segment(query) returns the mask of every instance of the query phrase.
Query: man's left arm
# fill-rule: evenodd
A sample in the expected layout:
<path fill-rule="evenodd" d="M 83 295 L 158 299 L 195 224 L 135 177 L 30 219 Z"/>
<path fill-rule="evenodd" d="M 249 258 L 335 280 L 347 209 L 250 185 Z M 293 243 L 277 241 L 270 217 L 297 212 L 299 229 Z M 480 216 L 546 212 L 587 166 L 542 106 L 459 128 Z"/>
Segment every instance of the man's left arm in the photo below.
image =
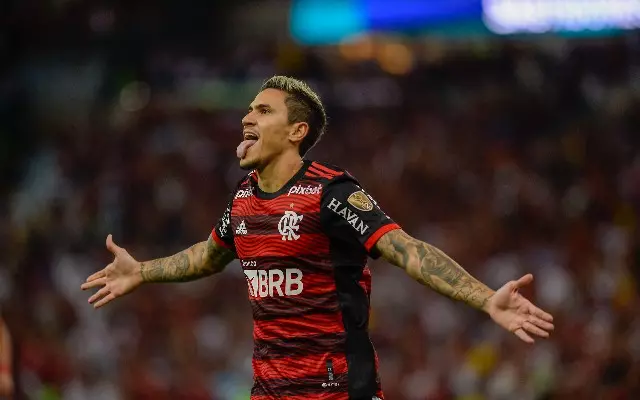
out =
<path fill-rule="evenodd" d="M 435 247 L 411 237 L 406 233 L 381 210 L 376 201 L 359 186 L 353 177 L 346 174 L 327 185 L 323 193 L 321 208 L 321 220 L 328 235 L 335 239 L 355 248 L 359 247 L 374 259 L 381 256 L 391 263 L 403 269 L 416 280 L 442 294 L 470 305 L 489 314 L 496 323 L 513 333 L 528 344 L 534 341 L 528 334 L 547 337 L 549 331 L 553 329 L 552 316 L 536 307 L 519 293 L 519 289 L 533 282 L 533 276 L 528 274 L 516 281 L 508 282 L 495 292 L 472 276 L 443 252 Z"/>
<path fill-rule="evenodd" d="M 416 239 L 398 229 L 386 233 L 377 242 L 375 247 L 379 254 L 389 262 L 403 269 L 412 277 L 419 282 L 450 298 L 461 301 L 488 314 L 497 324 L 511 332 L 527 343 L 535 342 L 530 334 L 545 338 L 554 329 L 552 316 L 537 307 L 519 293 L 519 289 L 533 282 L 533 277 L 530 273 L 515 281 L 508 282 L 495 292 L 470 274 L 452 259 L 436 247 Z"/>
<path fill-rule="evenodd" d="M 419 282 L 450 298 L 461 301 L 479 310 L 487 311 L 486 307 L 489 300 L 495 292 L 472 276 L 468 272 L 442 251 L 435 247 L 412 237 L 402 230 L 394 230 L 382 236 L 376 245 L 377 250 L 385 260 L 403 269 L 413 278 Z"/>

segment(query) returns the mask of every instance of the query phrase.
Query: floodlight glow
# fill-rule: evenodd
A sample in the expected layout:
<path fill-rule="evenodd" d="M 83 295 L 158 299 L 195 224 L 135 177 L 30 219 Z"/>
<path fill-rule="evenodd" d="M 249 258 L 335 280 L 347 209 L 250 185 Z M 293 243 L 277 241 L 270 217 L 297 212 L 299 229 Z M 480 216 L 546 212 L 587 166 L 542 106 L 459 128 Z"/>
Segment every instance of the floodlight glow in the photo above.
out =
<path fill-rule="evenodd" d="M 634 29 L 640 27 L 640 0 L 483 0 L 483 20 L 488 29 L 497 34 L 530 33 L 596 31 L 615 29 Z"/>

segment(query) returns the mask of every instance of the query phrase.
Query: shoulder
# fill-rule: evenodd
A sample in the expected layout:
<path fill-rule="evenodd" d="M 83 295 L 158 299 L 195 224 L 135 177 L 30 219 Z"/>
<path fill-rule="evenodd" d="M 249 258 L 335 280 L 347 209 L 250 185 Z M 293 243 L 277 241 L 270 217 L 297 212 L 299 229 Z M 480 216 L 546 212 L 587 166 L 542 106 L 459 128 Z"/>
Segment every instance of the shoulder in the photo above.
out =
<path fill-rule="evenodd" d="M 232 192 L 232 197 L 234 200 L 240 198 L 246 197 L 250 197 L 253 193 L 254 183 L 257 183 L 257 176 L 255 171 L 252 171 L 247 174 L 241 177 L 237 182 Z"/>
<path fill-rule="evenodd" d="M 356 178 L 343 168 L 327 163 L 315 161 L 311 161 L 305 173 L 305 179 L 317 181 L 323 184 L 323 186 L 334 186 L 343 183 L 350 183 L 358 185 Z"/>
<path fill-rule="evenodd" d="M 258 179 L 257 177 L 257 173 L 254 169 L 241 178 L 238 182 L 237 187 L 248 186 L 253 185 L 251 184 L 257 183 Z"/>
<path fill-rule="evenodd" d="M 337 166 L 325 163 L 313 162 L 309 166 L 307 173 L 316 174 L 322 174 L 322 177 L 317 179 L 322 179 L 323 183 L 322 200 L 323 208 L 331 208 L 340 204 L 348 202 L 359 210 L 364 211 L 369 211 L 373 209 L 373 204 L 369 200 L 369 196 L 365 193 L 357 179 L 346 170 Z"/>

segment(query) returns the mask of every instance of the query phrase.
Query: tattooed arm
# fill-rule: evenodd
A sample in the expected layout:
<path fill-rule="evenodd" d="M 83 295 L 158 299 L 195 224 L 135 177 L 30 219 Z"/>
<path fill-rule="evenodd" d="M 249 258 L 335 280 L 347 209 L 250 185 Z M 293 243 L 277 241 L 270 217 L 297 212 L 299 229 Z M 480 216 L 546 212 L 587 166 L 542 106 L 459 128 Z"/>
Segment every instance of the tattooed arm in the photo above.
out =
<path fill-rule="evenodd" d="M 140 275 L 143 282 L 182 282 L 196 280 L 220 272 L 225 268 L 227 264 L 235 258 L 235 254 L 230 250 L 218 245 L 210 236 L 207 241 L 198 243 L 183 251 L 171 256 L 140 263 Z"/>
<path fill-rule="evenodd" d="M 385 260 L 405 270 L 412 278 L 442 294 L 456 300 L 460 300 L 477 309 L 487 311 L 486 305 L 495 292 L 476 279 L 438 248 L 416 239 L 401 230 L 397 229 L 387 233 L 377 242 L 376 248 Z"/>
<path fill-rule="evenodd" d="M 114 254 L 114 260 L 106 267 L 90 276 L 81 287 L 83 290 L 100 287 L 99 291 L 89 298 L 89 303 L 98 308 L 119 297 L 132 291 L 145 282 L 181 282 L 190 281 L 221 272 L 229 262 L 235 258 L 234 252 L 220 245 L 210 237 L 206 242 L 202 242 L 172 256 L 145 262 L 138 262 L 124 249 L 114 243 L 110 234 L 106 242 L 107 248 Z"/>
<path fill-rule="evenodd" d="M 526 343 L 534 343 L 533 336 L 547 338 L 554 329 L 553 316 L 537 307 L 519 293 L 519 290 L 533 282 L 533 275 L 528 274 L 515 281 L 509 281 L 495 292 L 474 278 L 454 261 L 440 250 L 428 244 L 415 239 L 399 229 L 388 232 L 380 238 L 376 245 L 377 249 L 384 258 L 391 263 L 404 269 L 410 276 L 440 293 L 454 299 L 462 301 L 487 313 L 498 325 L 514 334 Z"/>

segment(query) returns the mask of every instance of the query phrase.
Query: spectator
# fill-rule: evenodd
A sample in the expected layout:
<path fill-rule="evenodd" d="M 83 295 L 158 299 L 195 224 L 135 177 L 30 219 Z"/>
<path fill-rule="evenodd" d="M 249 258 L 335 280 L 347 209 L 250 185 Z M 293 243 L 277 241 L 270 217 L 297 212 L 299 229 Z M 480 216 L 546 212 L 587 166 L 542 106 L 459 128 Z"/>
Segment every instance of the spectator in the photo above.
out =
<path fill-rule="evenodd" d="M 14 385 L 13 379 L 12 360 L 12 343 L 10 334 L 8 328 L 2 319 L 0 319 L 0 395 L 10 399 L 13 395 Z"/>

